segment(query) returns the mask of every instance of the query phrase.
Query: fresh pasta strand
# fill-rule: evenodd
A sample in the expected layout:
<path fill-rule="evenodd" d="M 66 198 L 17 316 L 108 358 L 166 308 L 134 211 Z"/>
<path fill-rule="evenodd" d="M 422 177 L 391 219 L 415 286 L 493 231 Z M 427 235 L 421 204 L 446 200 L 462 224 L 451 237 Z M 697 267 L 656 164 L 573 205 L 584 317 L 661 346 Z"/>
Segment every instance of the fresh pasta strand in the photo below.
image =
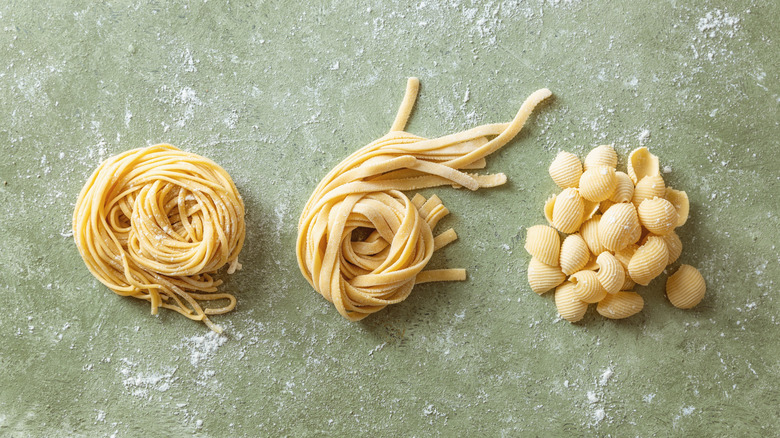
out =
<path fill-rule="evenodd" d="M 302 274 L 317 292 L 333 303 L 340 314 L 347 319 L 355 321 L 407 298 L 415 284 L 427 281 L 465 281 L 465 269 L 424 270 L 434 251 L 454 241 L 458 235 L 450 229 L 434 237 L 432 232 L 439 220 L 450 213 L 436 195 L 426 199 L 418 194 L 410 200 L 403 192 L 445 185 L 473 190 L 501 185 L 507 180 L 505 174 L 479 175 L 461 171 L 485 167 L 485 157 L 505 145 L 517 135 L 536 105 L 553 94 L 547 89 L 541 89 L 528 96 L 511 123 L 482 125 L 462 132 L 432 139 L 426 139 L 404 131 L 419 90 L 419 79 L 409 78 L 406 92 L 390 132 L 347 157 L 323 178 L 305 205 L 298 224 L 297 259 Z"/>
<path fill-rule="evenodd" d="M 73 232 L 77 247 L 90 272 L 101 282 L 117 294 L 150 301 L 152 315 L 161 307 L 174 310 L 191 319 L 201 321 L 220 334 L 222 329 L 210 321 L 208 315 L 226 314 L 236 306 L 236 298 L 228 293 L 217 293 L 217 287 L 223 282 L 212 278 L 212 274 L 227 264 L 229 274 L 242 267 L 237 260 L 245 239 L 244 206 L 243 201 L 228 173 L 213 161 L 198 155 L 182 151 L 170 145 L 162 144 L 128 151 L 105 160 L 95 171 L 80 192 L 73 215 Z M 227 301 L 220 307 L 203 307 L 200 303 L 215 300 Z"/>

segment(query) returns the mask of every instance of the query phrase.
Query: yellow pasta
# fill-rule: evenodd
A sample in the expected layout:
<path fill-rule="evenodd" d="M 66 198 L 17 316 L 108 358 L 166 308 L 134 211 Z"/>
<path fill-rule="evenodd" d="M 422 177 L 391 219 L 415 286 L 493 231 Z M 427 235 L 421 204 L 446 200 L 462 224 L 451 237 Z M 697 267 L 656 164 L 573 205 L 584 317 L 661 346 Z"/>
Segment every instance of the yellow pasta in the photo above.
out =
<path fill-rule="evenodd" d="M 558 266 L 559 262 L 561 243 L 558 233 L 554 228 L 544 225 L 536 225 L 528 228 L 526 240 L 524 248 L 531 256 L 548 265 L 554 266 Z"/>
<path fill-rule="evenodd" d="M 642 202 L 637 209 L 637 213 L 641 223 L 649 232 L 658 235 L 666 235 L 673 231 L 677 224 L 678 217 L 677 212 L 672 203 L 662 198 L 655 197 L 652 199 L 647 199 Z"/>
<path fill-rule="evenodd" d="M 597 258 L 596 262 L 599 268 L 597 275 L 599 282 L 608 294 L 614 294 L 621 290 L 622 287 L 625 282 L 625 271 L 622 265 L 614 255 L 609 252 L 602 252 Z"/>
<path fill-rule="evenodd" d="M 632 201 L 635 207 L 638 207 L 642 201 L 656 197 L 663 198 L 666 194 L 666 189 L 663 178 L 659 175 L 648 176 L 639 181 L 635 187 L 634 194 Z"/>
<path fill-rule="evenodd" d="M 582 174 L 579 184 L 579 191 L 583 199 L 597 203 L 609 199 L 614 192 L 617 186 L 615 167 L 599 166 L 597 167 L 591 167 Z"/>
<path fill-rule="evenodd" d="M 226 313 L 235 308 L 236 298 L 228 293 L 217 293 L 217 288 L 223 281 L 213 279 L 212 274 L 227 264 L 229 274 L 241 267 L 237 260 L 245 238 L 244 203 L 228 173 L 211 160 L 195 154 L 184 152 L 170 145 L 163 144 L 131 150 L 105 160 L 94 172 L 81 191 L 73 215 L 73 232 L 77 247 L 90 272 L 101 282 L 117 294 L 150 301 L 152 315 L 161 307 L 174 310 L 191 319 L 201 321 L 218 333 L 222 329 L 210 321 L 208 316 Z M 223 300 L 220 307 L 201 306 L 205 301 Z"/>
<path fill-rule="evenodd" d="M 542 294 L 562 283 L 566 278 L 560 267 L 547 265 L 535 258 L 532 258 L 529 263 L 527 273 L 529 283 L 533 291 L 538 294 Z"/>
<path fill-rule="evenodd" d="M 544 208 L 544 213 L 545 217 L 550 225 L 553 225 L 553 211 L 556 199 L 557 199 L 557 195 L 554 194 L 549 197 L 545 203 Z"/>
<path fill-rule="evenodd" d="M 665 193 L 665 197 L 674 207 L 677 213 L 677 221 L 676 226 L 678 227 L 685 224 L 689 215 L 689 200 L 686 192 L 676 190 L 670 187 L 667 187 Z"/>
<path fill-rule="evenodd" d="M 636 283 L 627 275 L 625 275 L 625 279 L 623 284 L 620 289 L 622 291 L 627 291 L 633 289 L 636 285 Z"/>
<path fill-rule="evenodd" d="M 633 241 L 633 240 L 641 230 L 639 220 L 633 204 L 627 203 L 620 203 L 612 206 L 603 214 L 598 225 L 598 230 L 599 240 L 604 247 L 611 251 L 618 251 Z"/>
<path fill-rule="evenodd" d="M 660 170 L 658 157 L 650 153 L 646 147 L 640 147 L 631 152 L 628 159 L 627 168 L 628 174 L 632 181 L 636 184 L 645 177 L 650 176 L 656 176 L 660 174 Z"/>
<path fill-rule="evenodd" d="M 577 234 L 571 234 L 565 238 L 562 244 L 560 252 L 560 266 L 563 273 L 567 275 L 571 275 L 584 267 L 588 262 L 591 255 L 587 244 L 583 238 Z"/>
<path fill-rule="evenodd" d="M 627 271 L 629 263 L 631 259 L 638 249 L 639 245 L 632 243 L 622 249 L 618 251 L 614 252 L 614 255 L 623 266 Z M 626 290 L 625 288 L 621 288 L 622 290 Z"/>
<path fill-rule="evenodd" d="M 662 238 L 655 236 L 650 236 L 645 244 L 639 247 L 631 259 L 628 265 L 628 273 L 632 280 L 641 285 L 647 285 L 655 278 L 662 273 L 667 264 L 668 258 L 668 250 Z"/>
<path fill-rule="evenodd" d="M 600 203 L 586 200 L 583 199 L 584 209 L 583 218 L 583 222 L 588 220 L 598 213 Z"/>
<path fill-rule="evenodd" d="M 672 275 L 668 278 L 666 286 L 666 294 L 671 303 L 676 307 L 683 309 L 690 309 L 700 303 L 706 292 L 706 284 L 703 277 L 697 269 L 689 265 L 681 265 L 679 269 Z"/>
<path fill-rule="evenodd" d="M 535 106 L 552 94 L 548 89 L 537 90 L 527 98 L 511 122 L 485 125 L 454 134 L 432 139 L 426 139 L 404 131 L 419 91 L 419 79 L 410 78 L 400 107 L 388 133 L 350 155 L 323 178 L 305 205 L 298 224 L 297 261 L 302 274 L 314 289 L 333 304 L 344 318 L 355 321 L 407 298 L 416 284 L 431 281 L 465 280 L 465 269 L 423 271 L 436 250 L 454 241 L 457 236 L 451 229 L 435 237 L 432 232 L 438 221 L 449 212 L 435 195 L 427 200 L 419 194 L 410 200 L 403 192 L 445 185 L 473 190 L 500 185 L 506 181 L 506 175 L 474 175 L 462 170 L 482 167 L 486 156 L 504 146 L 519 133 Z"/>
<path fill-rule="evenodd" d="M 591 254 L 589 259 L 587 263 L 579 270 L 586 271 L 598 271 L 597 256 Z"/>
<path fill-rule="evenodd" d="M 632 202 L 634 191 L 634 183 L 626 173 L 618 171 L 616 173 L 616 187 L 609 200 L 615 203 L 626 202 Z"/>
<path fill-rule="evenodd" d="M 682 252 L 683 246 L 681 241 L 678 235 L 673 231 L 668 234 L 663 236 L 662 236 L 669 252 L 669 257 L 668 264 L 672 264 L 678 259 Z"/>
<path fill-rule="evenodd" d="M 599 281 L 597 273 L 590 270 L 585 270 L 574 273 L 568 280 L 575 285 L 574 293 L 580 300 L 586 303 L 595 303 L 603 299 L 607 293 Z"/>
<path fill-rule="evenodd" d="M 553 206 L 552 217 L 552 223 L 555 228 L 564 233 L 573 233 L 579 228 L 583 220 L 584 210 L 584 203 L 577 189 L 573 188 L 566 188 L 556 198 Z"/>
<path fill-rule="evenodd" d="M 608 295 L 601 301 L 597 305 L 596 309 L 599 314 L 610 319 L 624 319 L 639 313 L 643 308 L 644 302 L 641 296 L 635 292 L 623 291 L 616 292 L 618 293 Z"/>
<path fill-rule="evenodd" d="M 569 282 L 567 282 L 557 287 L 555 293 L 555 301 L 558 313 L 564 319 L 572 323 L 580 321 L 586 313 L 588 306 L 588 304 L 581 301 L 575 292 L 575 285 Z"/>
<path fill-rule="evenodd" d="M 586 171 L 592 168 L 604 166 L 614 168 L 617 166 L 617 153 L 611 145 L 601 145 L 591 150 L 587 155 L 584 161 L 584 170 Z"/>
<path fill-rule="evenodd" d="M 553 180 L 561 189 L 578 187 L 578 184 L 583 171 L 580 159 L 575 155 L 568 152 L 562 151 L 556 157 L 551 164 L 548 170 L 550 175 Z"/>
<path fill-rule="evenodd" d="M 585 241 L 591 253 L 597 255 L 606 250 L 599 240 L 598 230 L 598 226 L 601 219 L 601 215 L 597 215 L 583 223 L 580 229 L 580 234 Z"/>

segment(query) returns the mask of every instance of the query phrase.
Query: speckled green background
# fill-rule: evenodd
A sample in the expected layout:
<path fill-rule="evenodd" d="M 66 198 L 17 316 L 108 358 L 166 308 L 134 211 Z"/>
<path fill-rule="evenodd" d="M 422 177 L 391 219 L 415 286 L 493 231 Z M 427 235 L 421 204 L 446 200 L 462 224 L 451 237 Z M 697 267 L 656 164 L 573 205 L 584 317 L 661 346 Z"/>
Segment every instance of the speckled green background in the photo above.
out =
<path fill-rule="evenodd" d="M 281 435 L 394 436 L 770 436 L 780 427 L 780 360 L 778 307 L 780 207 L 778 4 L 775 0 L 598 2 L 576 0 L 375 2 L 138 2 L 3 2 L 0 11 L 0 436 L 277 436 Z M 509 121 L 529 92 L 546 85 L 555 93 L 509 146 L 489 158 L 489 170 L 508 174 L 507 186 L 473 193 L 446 188 L 435 190 L 453 213 L 441 226 L 455 228 L 461 239 L 434 256 L 432 267 L 467 267 L 468 282 L 420 285 L 407 301 L 358 323 L 346 322 L 299 274 L 294 253 L 297 217 L 318 180 L 347 154 L 387 132 L 410 75 L 422 78 L 421 96 L 409 130 L 429 138 L 490 122 Z M 248 233 L 242 269 L 223 286 L 239 297 L 236 311 L 213 319 L 227 329 L 225 339 L 209 335 L 206 327 L 169 312 L 150 317 L 148 303 L 117 297 L 90 276 L 69 234 L 72 209 L 81 185 L 102 159 L 123 150 L 165 141 L 216 160 L 232 174 L 247 204 Z M 692 217 L 678 232 L 686 248 L 680 261 L 698 266 L 708 281 L 708 295 L 694 311 L 679 311 L 665 301 L 662 278 L 639 290 L 646 300 L 646 310 L 628 321 L 607 321 L 591 311 L 580 325 L 558 320 L 552 296 L 537 297 L 526 283 L 525 227 L 543 222 L 542 203 L 556 189 L 545 169 L 560 148 L 582 154 L 597 144 L 613 142 L 622 159 L 642 142 L 661 157 L 667 183 L 689 193 Z"/>

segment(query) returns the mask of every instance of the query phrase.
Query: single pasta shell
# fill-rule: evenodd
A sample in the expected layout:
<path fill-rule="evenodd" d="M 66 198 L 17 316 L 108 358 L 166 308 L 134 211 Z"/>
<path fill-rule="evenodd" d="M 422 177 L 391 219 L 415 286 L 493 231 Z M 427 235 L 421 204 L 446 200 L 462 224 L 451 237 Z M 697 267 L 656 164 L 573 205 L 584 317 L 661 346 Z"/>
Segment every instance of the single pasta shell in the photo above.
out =
<path fill-rule="evenodd" d="M 597 258 L 596 262 L 599 268 L 597 275 L 599 281 L 608 294 L 614 294 L 620 291 L 625 281 L 625 271 L 622 265 L 614 255 L 608 252 L 602 252 Z"/>
<path fill-rule="evenodd" d="M 590 258 L 590 251 L 586 242 L 579 234 L 571 234 L 565 238 L 562 244 L 560 254 L 560 266 L 563 274 L 570 275 L 582 269 L 588 262 Z"/>
<path fill-rule="evenodd" d="M 558 266 L 551 266 L 544 263 L 535 258 L 532 258 L 529 263 L 527 273 L 528 280 L 531 287 L 534 292 L 540 295 L 557 286 L 563 282 L 566 278 L 566 277 Z"/>
<path fill-rule="evenodd" d="M 607 249 L 599 242 L 598 225 L 601 219 L 601 215 L 596 215 L 583 223 L 580 229 L 580 234 L 587 244 L 592 254 L 599 254 Z"/>
<path fill-rule="evenodd" d="M 545 203 L 544 208 L 544 213 L 545 217 L 550 225 L 554 224 L 553 223 L 553 212 L 555 201 L 558 196 L 554 194 L 549 197 Z"/>
<path fill-rule="evenodd" d="M 647 199 L 641 202 L 637 210 L 638 216 L 642 225 L 653 234 L 662 236 L 671 233 L 677 225 L 677 211 L 670 201 L 655 196 L 653 199 Z"/>
<path fill-rule="evenodd" d="M 655 197 L 663 198 L 666 194 L 666 189 L 663 178 L 659 175 L 648 176 L 639 181 L 635 188 L 632 200 L 635 207 L 637 207 L 646 199 L 652 199 Z"/>
<path fill-rule="evenodd" d="M 630 177 L 626 173 L 618 171 L 616 174 L 616 180 L 617 182 L 615 190 L 609 200 L 615 203 L 624 202 L 631 202 L 633 198 L 634 188 L 634 183 Z"/>
<path fill-rule="evenodd" d="M 669 253 L 669 257 L 668 264 L 672 264 L 678 259 L 682 252 L 683 246 L 681 241 L 678 235 L 673 231 L 672 232 L 662 237 L 667 246 Z"/>
<path fill-rule="evenodd" d="M 602 145 L 595 148 L 588 153 L 584 161 L 584 167 L 585 171 L 591 168 L 603 166 L 615 168 L 617 165 L 617 153 L 611 145 Z"/>
<path fill-rule="evenodd" d="M 599 302 L 596 309 L 599 314 L 610 319 L 623 319 L 634 315 L 640 312 L 644 306 L 644 302 L 641 296 L 635 292 L 625 291 L 620 291 L 615 294 L 607 295 L 603 300 Z"/>
<path fill-rule="evenodd" d="M 668 250 L 662 238 L 655 236 L 650 236 L 645 244 L 639 247 L 631 259 L 628 266 L 628 273 L 632 280 L 641 285 L 647 285 L 655 278 L 662 273 L 667 264 L 668 258 Z"/>
<path fill-rule="evenodd" d="M 613 253 L 616 257 L 627 271 L 629 262 L 640 246 L 634 243 L 633 243 L 628 245 L 622 249 Z M 625 288 L 621 288 L 621 290 L 628 290 Z"/>
<path fill-rule="evenodd" d="M 572 233 L 578 230 L 583 220 L 584 208 L 584 202 L 577 189 L 573 188 L 566 188 L 556 198 L 553 208 L 552 215 L 552 223 L 555 228 L 564 233 Z"/>
<path fill-rule="evenodd" d="M 681 265 L 679 269 L 673 275 L 669 276 L 666 285 L 666 294 L 671 303 L 676 307 L 683 309 L 689 309 L 700 303 L 704 296 L 706 291 L 706 283 L 699 271 L 691 265 Z"/>
<path fill-rule="evenodd" d="M 614 167 L 600 166 L 587 169 L 581 176 L 579 183 L 580 194 L 584 199 L 595 202 L 600 202 L 609 199 L 614 192 L 617 185 L 616 172 Z"/>
<path fill-rule="evenodd" d="M 607 293 L 599 281 L 596 272 L 588 270 L 583 270 L 572 275 L 569 279 L 570 282 L 574 284 L 574 293 L 580 300 L 586 303 L 596 303 L 602 300 Z"/>
<path fill-rule="evenodd" d="M 568 152 L 560 151 L 549 167 L 549 173 L 553 180 L 561 189 L 570 188 L 576 188 L 583 171 L 582 164 L 577 156 Z"/>
<path fill-rule="evenodd" d="M 660 174 L 659 162 L 658 157 L 650 153 L 646 147 L 640 147 L 631 152 L 628 159 L 627 168 L 628 174 L 632 181 L 636 184 L 647 176 L 655 176 Z"/>
<path fill-rule="evenodd" d="M 536 225 L 527 229 L 527 235 L 524 249 L 534 258 L 545 264 L 553 266 L 558 266 L 560 254 L 561 242 L 558 232 L 552 227 L 544 225 Z"/>
<path fill-rule="evenodd" d="M 583 221 L 586 221 L 592 218 L 599 211 L 600 205 L 599 203 L 583 199 L 584 206 Z"/>
<path fill-rule="evenodd" d="M 677 221 L 676 226 L 678 227 L 685 224 L 689 215 L 689 200 L 686 192 L 673 189 L 670 187 L 666 187 L 665 197 L 674 207 L 677 213 Z"/>
<path fill-rule="evenodd" d="M 575 287 L 570 281 L 558 286 L 555 292 L 555 301 L 558 313 L 564 319 L 573 323 L 581 320 L 587 311 L 588 304 L 581 301 L 574 292 Z"/>
<path fill-rule="evenodd" d="M 637 232 L 641 232 L 641 228 L 635 207 L 629 203 L 620 203 L 612 206 L 603 214 L 598 225 L 598 230 L 599 240 L 604 247 L 611 251 L 618 251 L 623 248 L 631 242 Z"/>

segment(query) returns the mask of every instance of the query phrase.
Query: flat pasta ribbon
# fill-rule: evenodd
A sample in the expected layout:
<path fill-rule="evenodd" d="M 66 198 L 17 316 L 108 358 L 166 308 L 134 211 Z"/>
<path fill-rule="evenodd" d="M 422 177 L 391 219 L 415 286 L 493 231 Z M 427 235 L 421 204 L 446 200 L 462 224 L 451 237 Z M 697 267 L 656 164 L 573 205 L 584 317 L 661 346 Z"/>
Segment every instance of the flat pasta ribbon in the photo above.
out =
<path fill-rule="evenodd" d="M 436 195 L 426 199 L 418 193 L 410 200 L 403 192 L 445 185 L 476 190 L 483 187 L 495 187 L 506 182 L 505 174 L 481 175 L 462 171 L 484 168 L 486 156 L 501 148 L 516 136 L 535 107 L 552 94 L 548 89 L 540 89 L 527 98 L 511 123 L 482 125 L 466 131 L 433 139 L 426 139 L 404 131 L 419 90 L 419 79 L 409 78 L 405 95 L 389 133 L 353 153 L 338 165 L 319 183 L 304 208 L 298 224 L 297 259 L 301 272 L 315 290 L 332 303 L 343 317 L 355 321 L 407 298 L 416 284 L 433 281 L 461 281 L 466 279 L 465 269 L 423 270 L 435 251 L 458 238 L 452 228 L 434 237 L 433 230 L 440 219 L 450 213 Z"/>
<path fill-rule="evenodd" d="M 236 306 L 236 298 L 228 293 L 217 293 L 217 287 L 223 282 L 210 276 L 226 264 L 230 274 L 241 267 L 237 260 L 245 239 L 244 206 L 243 201 L 228 173 L 213 161 L 198 155 L 184 152 L 166 143 L 128 151 L 105 160 L 94 172 L 81 191 L 73 215 L 73 233 L 79 251 L 90 272 L 101 282 L 117 294 L 150 301 L 152 314 L 156 314 L 159 307 L 172 309 L 191 319 L 202 321 L 214 331 L 221 333 L 221 328 L 210 321 L 207 315 L 225 314 Z M 227 301 L 220 307 L 202 307 L 201 302 L 215 300 Z"/>

